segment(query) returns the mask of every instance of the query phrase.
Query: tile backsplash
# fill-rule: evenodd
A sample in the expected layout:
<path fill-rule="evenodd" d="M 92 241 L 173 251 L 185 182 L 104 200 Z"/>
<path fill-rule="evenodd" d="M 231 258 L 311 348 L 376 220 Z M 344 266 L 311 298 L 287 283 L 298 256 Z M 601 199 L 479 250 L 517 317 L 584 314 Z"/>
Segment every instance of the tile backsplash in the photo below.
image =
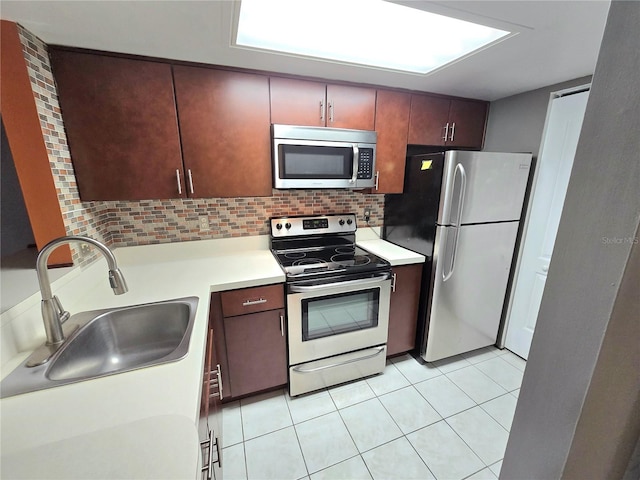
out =
<path fill-rule="evenodd" d="M 254 197 L 101 202 L 81 202 L 78 190 L 48 54 L 47 44 L 19 25 L 19 32 L 36 102 L 48 155 L 67 234 L 92 236 L 112 246 L 126 246 L 251 235 L 268 234 L 268 218 L 272 216 L 335 213 L 357 213 L 359 226 L 363 226 L 363 210 L 368 207 L 371 211 L 370 226 L 382 225 L 384 196 L 343 190 L 274 190 L 271 197 Z M 89 262 L 93 258 L 82 258 L 77 250 L 73 250 L 75 264 Z M 200 230 L 199 216 L 207 215 L 209 230 Z"/>

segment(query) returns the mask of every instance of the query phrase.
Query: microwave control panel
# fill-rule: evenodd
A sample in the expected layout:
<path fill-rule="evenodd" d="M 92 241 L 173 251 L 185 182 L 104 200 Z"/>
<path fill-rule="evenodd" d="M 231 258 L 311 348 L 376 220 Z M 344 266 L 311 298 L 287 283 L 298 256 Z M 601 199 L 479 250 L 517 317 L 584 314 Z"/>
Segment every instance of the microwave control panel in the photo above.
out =
<path fill-rule="evenodd" d="M 373 148 L 360 148 L 359 151 L 357 179 L 369 179 L 373 178 Z"/>

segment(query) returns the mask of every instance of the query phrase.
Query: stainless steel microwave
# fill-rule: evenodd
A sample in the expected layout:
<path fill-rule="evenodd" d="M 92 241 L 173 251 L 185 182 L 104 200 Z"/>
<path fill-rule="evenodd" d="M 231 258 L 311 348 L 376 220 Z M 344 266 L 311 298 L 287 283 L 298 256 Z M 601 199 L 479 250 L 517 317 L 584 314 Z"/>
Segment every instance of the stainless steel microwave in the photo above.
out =
<path fill-rule="evenodd" d="M 357 189 L 375 187 L 376 143 L 377 135 L 375 131 L 370 131 L 317 127 L 307 127 L 272 124 L 274 188 L 280 189 L 342 188 Z"/>

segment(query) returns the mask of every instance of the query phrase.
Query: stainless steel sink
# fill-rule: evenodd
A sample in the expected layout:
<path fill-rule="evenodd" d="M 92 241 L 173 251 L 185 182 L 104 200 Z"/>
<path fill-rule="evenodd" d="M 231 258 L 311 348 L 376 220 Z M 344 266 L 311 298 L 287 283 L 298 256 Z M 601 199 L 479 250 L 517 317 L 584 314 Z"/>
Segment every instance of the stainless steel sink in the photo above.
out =
<path fill-rule="evenodd" d="M 28 392 L 101 377 L 178 360 L 187 354 L 198 301 L 195 296 L 161 302 L 80 313 L 72 316 L 65 324 L 65 330 L 72 331 L 65 343 L 44 365 L 28 368 L 24 363 L 0 383 L 0 398 Z"/>

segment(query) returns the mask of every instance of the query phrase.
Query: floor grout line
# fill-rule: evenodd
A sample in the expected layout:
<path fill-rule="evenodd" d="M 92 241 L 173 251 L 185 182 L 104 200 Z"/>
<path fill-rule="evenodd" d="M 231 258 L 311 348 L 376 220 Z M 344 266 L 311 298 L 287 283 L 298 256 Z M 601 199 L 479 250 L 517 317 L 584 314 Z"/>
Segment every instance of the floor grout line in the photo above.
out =
<path fill-rule="evenodd" d="M 331 393 L 331 388 L 325 388 L 313 393 L 324 391 L 327 392 L 335 410 L 307 418 L 299 422 L 294 422 L 289 398 L 287 398 L 288 392 L 284 390 L 280 393 L 284 398 L 291 424 L 249 439 L 245 439 L 241 402 L 239 401 L 240 426 L 242 433 L 242 441 L 232 445 L 227 445 L 226 448 L 242 443 L 245 460 L 245 472 L 248 480 L 249 480 L 248 463 L 246 451 L 246 442 L 292 427 L 296 436 L 299 449 L 309 478 L 311 474 L 304 455 L 296 427 L 298 425 L 337 412 L 358 453 L 355 455 L 323 468 L 313 473 L 313 475 L 360 456 L 369 474 L 373 479 L 373 475 L 362 455 L 366 453 L 389 444 L 401 438 L 405 439 L 431 474 L 435 477 L 429 466 L 416 449 L 407 436 L 443 421 L 470 450 L 480 461 L 485 466 L 466 477 L 467 478 L 502 461 L 501 459 L 488 465 L 458 433 L 447 420 L 454 416 L 474 408 L 478 407 L 509 434 L 508 430 L 495 418 L 481 406 L 505 395 L 510 395 L 520 387 L 510 390 L 503 387 L 477 367 L 476 365 L 492 359 L 486 359 L 481 362 L 473 363 L 461 356 L 468 364 L 445 373 L 437 367 L 440 374 L 426 379 L 414 382 L 406 375 L 390 359 L 388 365 L 392 365 L 409 384 L 394 388 L 379 394 L 368 384 L 367 379 L 375 377 L 369 377 L 346 383 L 344 385 L 364 382 L 372 391 L 374 396 L 339 408 Z M 504 393 L 486 401 L 479 403 L 469 396 L 475 405 L 445 417 L 441 415 L 416 387 L 417 384 L 423 383 L 441 376 L 445 376 L 450 381 L 467 396 L 466 391 L 455 383 L 448 374 L 458 371 L 469 366 L 474 366 L 476 371 L 506 391 Z M 364 451 L 360 451 L 342 415 L 341 411 L 374 399 L 380 403 L 402 435 Z M 435 422 L 407 433 L 403 432 L 396 420 L 379 398 L 409 387 L 412 387 L 441 418 Z M 494 354 L 494 358 L 498 358 L 509 350 L 504 349 L 503 353 Z M 502 359 L 509 365 L 517 369 L 517 367 Z M 416 358 L 412 356 L 413 360 L 421 364 Z"/>

